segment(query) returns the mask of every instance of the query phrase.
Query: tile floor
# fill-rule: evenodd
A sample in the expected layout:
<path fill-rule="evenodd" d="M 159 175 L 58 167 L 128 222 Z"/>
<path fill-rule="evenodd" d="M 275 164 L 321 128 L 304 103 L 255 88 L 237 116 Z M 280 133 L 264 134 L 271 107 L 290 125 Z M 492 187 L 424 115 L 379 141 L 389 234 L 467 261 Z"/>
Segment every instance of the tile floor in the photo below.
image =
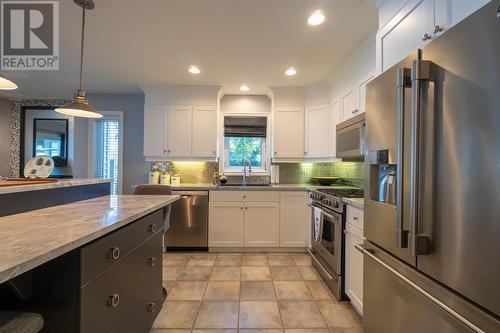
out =
<path fill-rule="evenodd" d="M 163 277 L 168 296 L 158 317 L 153 326 L 151 333 L 312 333 L 362 333 L 360 317 L 347 302 L 337 302 L 312 267 L 309 255 L 297 253 L 293 254 L 273 253 L 232 254 L 222 253 L 169 253 L 164 256 Z"/>

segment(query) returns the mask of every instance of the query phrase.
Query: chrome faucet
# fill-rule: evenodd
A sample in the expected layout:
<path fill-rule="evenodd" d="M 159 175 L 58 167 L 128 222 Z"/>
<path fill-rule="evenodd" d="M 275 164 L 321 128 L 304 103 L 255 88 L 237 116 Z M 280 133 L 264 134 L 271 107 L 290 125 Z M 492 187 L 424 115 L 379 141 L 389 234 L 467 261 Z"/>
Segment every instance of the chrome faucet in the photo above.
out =
<path fill-rule="evenodd" d="M 248 159 L 245 159 L 243 172 L 242 179 L 243 186 L 246 186 L 247 184 L 247 178 L 251 178 L 251 174 L 252 170 L 250 159 L 246 158 Z M 248 172 L 248 176 L 247 174 Z"/>

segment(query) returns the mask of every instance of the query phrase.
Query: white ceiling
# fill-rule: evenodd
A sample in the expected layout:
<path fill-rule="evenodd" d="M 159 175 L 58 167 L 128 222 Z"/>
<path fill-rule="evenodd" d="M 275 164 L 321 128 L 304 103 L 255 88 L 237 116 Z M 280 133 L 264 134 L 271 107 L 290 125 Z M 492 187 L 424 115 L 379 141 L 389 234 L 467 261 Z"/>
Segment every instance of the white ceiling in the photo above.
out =
<path fill-rule="evenodd" d="M 96 0 L 96 9 L 87 14 L 85 57 L 85 86 L 89 93 L 127 93 L 140 92 L 139 86 L 166 85 L 221 85 L 228 94 L 240 93 L 239 86 L 245 82 L 251 89 L 248 94 L 264 94 L 270 86 L 306 86 L 325 80 L 377 27 L 378 22 L 377 9 L 358 0 L 112 0 L 102 1 Z M 77 85 L 78 77 L 81 10 L 70 0 L 62 0 L 61 5 L 60 71 L 45 71 L 7 72 L 3 73 L 18 83 L 19 87 L 11 96 L 48 97 L 66 97 L 72 94 Z M 307 16 L 316 9 L 321 9 L 326 13 L 327 21 L 321 26 L 311 27 L 306 24 Z M 186 71 L 190 64 L 197 65 L 203 72 L 195 77 Z M 284 72 L 288 66 L 293 66 L 299 71 L 295 77 L 286 77 Z"/>

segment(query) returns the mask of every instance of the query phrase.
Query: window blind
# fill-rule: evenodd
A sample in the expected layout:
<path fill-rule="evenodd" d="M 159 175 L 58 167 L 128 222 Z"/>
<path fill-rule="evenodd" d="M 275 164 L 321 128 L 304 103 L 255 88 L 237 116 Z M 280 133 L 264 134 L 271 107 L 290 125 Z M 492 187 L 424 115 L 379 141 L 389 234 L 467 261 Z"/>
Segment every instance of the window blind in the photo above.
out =
<path fill-rule="evenodd" d="M 224 137 L 266 137 L 267 125 L 267 117 L 252 117 L 230 116 L 226 116 L 224 119 Z"/>
<path fill-rule="evenodd" d="M 93 178 L 103 178 L 112 179 L 111 188 L 111 194 L 118 194 L 120 190 L 119 187 L 119 157 L 119 149 L 120 127 L 121 129 L 120 118 L 117 116 L 108 116 L 104 118 L 93 120 L 90 122 L 91 144 L 91 154 L 90 173 Z"/>

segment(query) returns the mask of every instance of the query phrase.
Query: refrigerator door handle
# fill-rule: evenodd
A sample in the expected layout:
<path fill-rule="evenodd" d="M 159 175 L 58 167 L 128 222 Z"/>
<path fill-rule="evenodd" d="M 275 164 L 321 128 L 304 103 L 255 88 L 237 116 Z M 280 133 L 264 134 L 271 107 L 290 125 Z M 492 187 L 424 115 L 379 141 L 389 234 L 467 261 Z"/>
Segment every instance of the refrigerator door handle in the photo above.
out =
<path fill-rule="evenodd" d="M 408 231 L 404 230 L 402 213 L 403 193 L 403 182 L 404 158 L 403 154 L 404 142 L 404 127 L 405 115 L 404 111 L 405 105 L 405 89 L 411 88 L 411 70 L 407 68 L 399 68 L 397 72 L 397 170 L 396 168 L 397 175 L 396 186 L 397 184 L 396 193 L 396 244 L 397 248 L 408 248 Z"/>
<path fill-rule="evenodd" d="M 419 176 L 420 129 L 420 123 L 422 84 L 423 82 L 434 81 L 432 74 L 432 62 L 421 60 L 421 51 L 419 48 L 418 53 L 418 60 L 412 61 L 411 78 L 412 91 L 411 116 L 411 147 L 410 170 L 410 181 L 409 224 L 408 245 L 412 256 L 430 254 L 430 239 L 425 235 L 418 234 L 418 214 L 419 204 L 418 200 L 419 196 L 418 182 Z"/>
<path fill-rule="evenodd" d="M 484 331 L 478 327 L 461 315 L 444 303 L 423 289 L 383 261 L 373 254 L 375 252 L 369 248 L 364 248 L 362 245 L 356 244 L 353 246 L 359 251 L 365 255 L 369 257 L 379 264 L 392 273 L 401 280 L 416 290 L 422 295 L 431 301 L 435 304 L 440 308 L 461 322 L 475 332 L 484 333 Z"/>

